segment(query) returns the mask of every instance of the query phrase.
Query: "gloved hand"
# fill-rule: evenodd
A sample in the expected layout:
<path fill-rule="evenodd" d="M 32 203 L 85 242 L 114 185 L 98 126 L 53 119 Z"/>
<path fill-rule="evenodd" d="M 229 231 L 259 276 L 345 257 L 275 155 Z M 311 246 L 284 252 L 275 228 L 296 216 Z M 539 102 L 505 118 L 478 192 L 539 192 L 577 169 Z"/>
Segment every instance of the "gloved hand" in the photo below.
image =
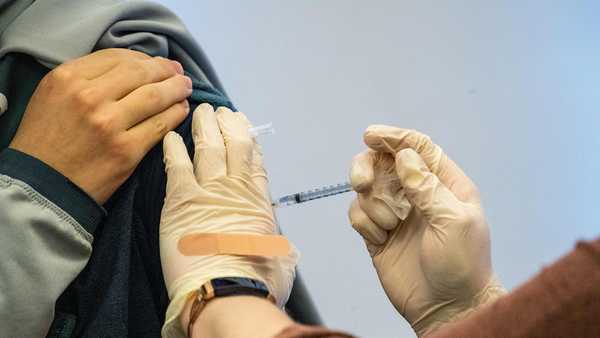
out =
<path fill-rule="evenodd" d="M 160 232 L 160 245 L 161 259 L 166 286 L 171 300 L 162 333 L 164 337 L 181 337 L 185 336 L 178 319 L 190 293 L 198 290 L 201 285 L 211 279 L 225 277 L 244 277 L 259 280 L 266 284 L 281 308 L 287 300 L 292 288 L 298 255 L 293 246 L 289 256 L 277 257 L 229 255 L 185 256 L 178 250 L 178 242 L 184 235 L 205 233 L 271 235 L 278 233 L 267 191 L 267 180 L 259 147 L 249 134 L 248 129 L 251 125 L 243 114 L 221 107 L 215 112 L 209 104 L 202 104 L 194 111 L 192 129 L 195 146 L 194 164 L 191 162 L 181 137 L 172 131 L 164 137 L 164 158 L 167 175 L 166 199 L 161 215 Z"/>
<path fill-rule="evenodd" d="M 364 141 L 370 149 L 356 156 L 353 161 L 350 178 L 354 189 L 358 192 L 358 198 L 352 202 L 349 213 L 351 224 L 364 238 L 380 280 L 388 297 L 399 312 L 408 321 L 419 336 L 431 331 L 445 323 L 461 318 L 479 306 L 505 293 L 493 273 L 490 255 L 490 240 L 489 229 L 484 217 L 477 188 L 456 164 L 427 136 L 415 131 L 380 125 L 369 126 L 364 135 Z"/>

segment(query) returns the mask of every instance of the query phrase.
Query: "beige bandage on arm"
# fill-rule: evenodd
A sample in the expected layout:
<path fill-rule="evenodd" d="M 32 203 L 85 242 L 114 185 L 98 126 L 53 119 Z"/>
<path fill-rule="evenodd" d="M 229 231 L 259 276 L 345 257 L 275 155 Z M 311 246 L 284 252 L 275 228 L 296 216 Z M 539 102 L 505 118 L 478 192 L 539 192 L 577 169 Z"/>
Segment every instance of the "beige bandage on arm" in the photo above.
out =
<path fill-rule="evenodd" d="M 200 233 L 187 235 L 180 239 L 178 243 L 178 248 L 181 253 L 186 256 L 232 255 L 251 256 L 285 256 L 289 255 L 291 248 L 289 242 L 284 236 L 278 235 L 265 235 L 233 234 Z"/>

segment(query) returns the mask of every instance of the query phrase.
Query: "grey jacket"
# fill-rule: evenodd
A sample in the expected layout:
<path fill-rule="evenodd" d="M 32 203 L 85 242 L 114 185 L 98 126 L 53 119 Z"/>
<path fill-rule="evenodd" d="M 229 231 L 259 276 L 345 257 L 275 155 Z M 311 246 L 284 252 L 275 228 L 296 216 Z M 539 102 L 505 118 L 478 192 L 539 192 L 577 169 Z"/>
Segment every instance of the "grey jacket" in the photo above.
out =
<path fill-rule="evenodd" d="M 61 175 L 42 163 L 26 155 L 11 149 L 6 149 L 0 153 L 0 179 L 0 247 L 2 259 L 0 261 L 0 337 L 44 337 L 53 321 L 55 302 L 57 298 L 84 267 L 91 254 L 93 237 L 73 217 L 52 201 L 36 190 L 41 180 L 55 183 L 56 191 L 50 194 L 57 203 L 64 203 L 58 195 L 68 189 L 71 195 L 75 194 L 84 200 L 89 199 L 86 195 Z M 89 210 L 88 215 L 99 220 L 102 216 L 103 209 L 98 206 L 96 210 Z"/>
<path fill-rule="evenodd" d="M 61 175 L 41 162 L 17 151 L 6 149 L 0 152 L 0 251 L 2 259 L 0 263 L 0 337 L 38 337 L 45 336 L 53 320 L 56 300 L 85 266 L 91 254 L 94 229 L 106 212 L 77 187 Z M 12 52 L 27 54 L 51 69 L 68 60 L 82 56 L 99 49 L 115 47 L 135 49 L 149 54 L 177 59 L 196 78 L 220 88 L 219 83 L 203 52 L 177 16 L 161 5 L 149 2 L 114 0 L 0 0 L 0 58 Z M 0 127 L 2 140 L 14 134 L 16 125 Z"/>

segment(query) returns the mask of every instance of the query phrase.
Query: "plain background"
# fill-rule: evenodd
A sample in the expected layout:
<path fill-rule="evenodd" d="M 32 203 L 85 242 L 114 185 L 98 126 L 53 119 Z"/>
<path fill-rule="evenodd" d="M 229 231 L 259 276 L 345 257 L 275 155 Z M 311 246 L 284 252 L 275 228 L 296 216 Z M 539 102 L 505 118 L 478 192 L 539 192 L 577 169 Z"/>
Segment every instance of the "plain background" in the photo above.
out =
<path fill-rule="evenodd" d="M 479 186 L 492 233 L 494 267 L 501 281 L 511 290 L 574 246 L 575 240 L 599 236 L 598 201 L 600 162 L 600 4 L 593 1 L 452 1 L 166 1 L 161 2 L 178 14 L 211 59 L 231 99 L 257 124 L 273 121 L 278 133 L 262 139 L 274 197 L 346 180 L 351 157 L 363 149 L 362 132 L 369 124 L 380 123 L 418 129 L 432 136 Z M 347 208 L 353 196 L 348 194 L 277 211 L 281 226 L 303 253 L 300 267 L 321 314 L 328 325 L 371 338 L 414 336 L 408 324 L 396 314 L 380 287 L 363 242 L 347 222 Z"/>

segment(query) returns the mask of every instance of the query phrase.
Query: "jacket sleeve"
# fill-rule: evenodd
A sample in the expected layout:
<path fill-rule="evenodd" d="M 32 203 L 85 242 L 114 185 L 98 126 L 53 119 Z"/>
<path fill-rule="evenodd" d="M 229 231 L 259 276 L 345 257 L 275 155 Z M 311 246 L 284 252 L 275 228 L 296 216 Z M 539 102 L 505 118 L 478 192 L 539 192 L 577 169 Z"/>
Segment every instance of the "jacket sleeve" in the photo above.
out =
<path fill-rule="evenodd" d="M 493 303 L 456 322 L 441 327 L 425 338 L 476 337 L 496 338 L 569 337 L 589 338 L 600 337 L 600 323 L 599 319 L 600 309 L 600 238 L 590 242 L 579 242 L 573 251 L 545 269 L 529 281 L 509 294 L 500 298 Z"/>
<path fill-rule="evenodd" d="M 0 154 L 0 248 L 1 252 L 0 267 L 0 337 L 40 337 L 45 336 L 53 320 L 55 303 L 58 297 L 85 266 L 91 254 L 94 227 L 100 222 L 105 211 L 75 185 L 59 173 L 39 160 L 12 149 L 5 149 Z"/>

